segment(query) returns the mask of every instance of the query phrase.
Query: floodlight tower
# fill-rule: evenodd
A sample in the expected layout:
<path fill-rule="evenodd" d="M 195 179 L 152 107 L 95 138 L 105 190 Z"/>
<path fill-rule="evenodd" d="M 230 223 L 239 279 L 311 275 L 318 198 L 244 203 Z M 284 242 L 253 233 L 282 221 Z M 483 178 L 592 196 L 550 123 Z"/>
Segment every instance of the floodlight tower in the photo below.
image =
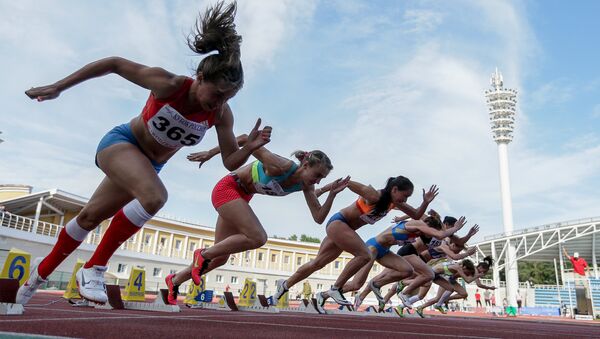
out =
<path fill-rule="evenodd" d="M 513 221 L 508 162 L 508 145 L 512 140 L 512 135 L 515 120 L 517 91 L 512 89 L 505 89 L 503 86 L 503 79 L 501 73 L 496 70 L 491 77 L 491 89 L 485 92 L 486 102 L 488 106 L 492 132 L 494 141 L 498 144 L 500 177 L 504 231 L 506 235 L 511 235 L 513 231 Z M 516 307 L 516 297 L 518 286 L 518 269 L 516 259 L 516 255 L 515 244 L 510 240 L 506 252 L 505 266 L 506 288 L 506 293 L 507 301 L 509 306 Z"/>

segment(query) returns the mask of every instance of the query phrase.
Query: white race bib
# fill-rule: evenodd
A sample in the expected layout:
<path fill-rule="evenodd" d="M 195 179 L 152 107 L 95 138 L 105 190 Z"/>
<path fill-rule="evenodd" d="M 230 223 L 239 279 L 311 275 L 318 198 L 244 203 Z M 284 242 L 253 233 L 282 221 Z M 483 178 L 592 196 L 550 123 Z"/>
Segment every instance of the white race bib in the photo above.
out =
<path fill-rule="evenodd" d="M 275 180 L 271 180 L 270 182 L 266 184 L 258 183 L 254 183 L 254 186 L 257 193 L 262 194 L 274 196 L 284 196 L 289 194 L 291 192 L 285 192 L 281 186 Z"/>
<path fill-rule="evenodd" d="M 187 119 L 169 105 L 164 105 L 147 123 L 148 129 L 150 133 L 157 142 L 163 146 L 170 148 L 180 148 L 184 146 L 193 146 L 198 144 L 202 139 L 206 131 L 209 127 L 207 121 L 199 122 L 191 121 Z"/>

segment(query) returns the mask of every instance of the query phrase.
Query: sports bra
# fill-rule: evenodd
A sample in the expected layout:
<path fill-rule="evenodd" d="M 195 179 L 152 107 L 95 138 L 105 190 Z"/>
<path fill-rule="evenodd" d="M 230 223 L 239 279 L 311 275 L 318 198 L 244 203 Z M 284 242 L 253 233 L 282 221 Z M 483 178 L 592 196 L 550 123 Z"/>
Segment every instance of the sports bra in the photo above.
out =
<path fill-rule="evenodd" d="M 406 221 L 402 221 L 397 224 L 391 229 L 391 232 L 398 245 L 402 246 L 403 245 L 407 243 L 411 243 L 414 242 L 415 238 L 417 237 L 417 233 L 412 233 L 407 230 L 406 229 L 405 224 L 406 226 Z"/>
<path fill-rule="evenodd" d="M 142 117 L 144 122 L 147 126 L 149 132 L 156 141 L 164 147 L 176 149 L 185 146 L 193 146 L 198 144 L 204 137 L 206 130 L 213 126 L 217 112 L 196 112 L 184 115 L 178 112 L 183 110 L 193 79 L 186 78 L 183 84 L 177 91 L 167 98 L 163 99 L 157 99 L 151 92 L 142 111 Z"/>
<path fill-rule="evenodd" d="M 368 204 L 364 198 L 359 196 L 355 203 L 361 214 L 359 217 L 361 220 L 368 224 L 374 224 L 378 221 L 385 217 L 390 210 L 394 208 L 394 204 L 390 204 L 387 210 L 378 214 L 374 212 L 376 204 Z"/>
<path fill-rule="evenodd" d="M 303 186 L 299 183 L 290 187 L 282 188 L 280 184 L 290 177 L 298 168 L 298 164 L 293 163 L 290 169 L 280 176 L 270 176 L 265 173 L 263 163 L 257 160 L 258 161 L 253 162 L 251 168 L 252 180 L 256 193 L 274 196 L 284 196 L 294 192 L 301 191 Z"/>

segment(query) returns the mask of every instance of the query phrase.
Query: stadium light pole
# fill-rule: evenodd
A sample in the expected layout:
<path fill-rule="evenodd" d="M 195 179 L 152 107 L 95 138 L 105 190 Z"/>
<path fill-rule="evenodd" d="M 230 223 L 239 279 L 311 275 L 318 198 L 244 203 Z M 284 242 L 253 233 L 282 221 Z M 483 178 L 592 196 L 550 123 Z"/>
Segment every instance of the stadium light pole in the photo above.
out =
<path fill-rule="evenodd" d="M 514 126 L 517 99 L 517 91 L 512 89 L 505 89 L 503 86 L 503 79 L 501 74 L 497 68 L 491 77 L 491 89 L 485 92 L 486 102 L 488 106 L 493 138 L 498 145 L 500 178 L 504 231 L 506 235 L 511 235 L 513 231 L 513 220 L 508 161 L 508 145 L 512 140 L 512 134 Z M 515 246 L 514 242 L 509 241 L 506 251 L 505 269 L 506 285 L 506 293 L 508 306 L 517 307 L 516 298 L 519 281 Z"/>

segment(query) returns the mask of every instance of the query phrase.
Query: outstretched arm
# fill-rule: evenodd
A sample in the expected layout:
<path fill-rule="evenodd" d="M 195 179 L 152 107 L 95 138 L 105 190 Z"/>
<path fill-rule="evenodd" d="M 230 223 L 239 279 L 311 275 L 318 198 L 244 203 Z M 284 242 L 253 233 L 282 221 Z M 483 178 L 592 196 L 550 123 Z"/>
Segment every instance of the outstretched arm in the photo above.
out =
<path fill-rule="evenodd" d="M 225 103 L 220 119 L 215 124 L 223 163 L 226 168 L 231 171 L 235 170 L 244 164 L 252 153 L 268 143 L 270 139 L 272 128 L 266 125 L 262 130 L 258 129 L 261 123 L 260 117 L 249 134 L 246 142 L 242 148 L 239 148 L 233 130 L 233 115 L 228 105 Z"/>
<path fill-rule="evenodd" d="M 366 199 L 367 203 L 373 204 L 379 200 L 380 196 L 380 192 L 374 188 L 370 185 L 366 185 L 350 180 L 348 183 L 348 188 L 353 192 Z"/>
<path fill-rule="evenodd" d="M 436 185 L 432 185 L 426 193 L 423 188 L 423 201 L 421 205 L 416 209 L 406 203 L 404 203 L 400 206 L 398 208 L 405 213 L 410 217 L 415 220 L 419 220 L 423 216 L 427 209 L 429 205 L 435 198 L 438 194 L 439 190 Z"/>
<path fill-rule="evenodd" d="M 179 88 L 182 78 L 175 75 L 161 68 L 142 65 L 120 57 L 108 57 L 88 64 L 70 75 L 50 85 L 32 88 L 24 92 L 28 97 L 41 101 L 53 99 L 57 97 L 65 90 L 87 80 L 113 73 L 118 75 L 144 88 L 151 90 L 154 95 L 158 98 L 166 98 Z"/>
<path fill-rule="evenodd" d="M 461 217 L 455 224 L 454 226 L 445 230 L 438 230 L 433 228 L 429 226 L 424 222 L 420 220 L 416 221 L 405 226 L 409 231 L 414 232 L 420 232 L 428 236 L 437 238 L 438 239 L 443 239 L 453 234 L 459 230 L 463 227 L 466 221 L 464 217 Z"/>
<path fill-rule="evenodd" d="M 476 278 L 475 280 L 476 284 L 479 288 L 491 290 L 495 290 L 497 288 L 494 286 L 490 286 L 482 284 L 479 278 Z"/>
<path fill-rule="evenodd" d="M 349 176 L 344 179 L 340 178 L 329 184 L 329 193 L 324 204 L 321 206 L 314 188 L 314 186 L 310 186 L 310 187 L 304 190 L 305 199 L 315 222 L 322 224 L 325 220 L 330 211 L 333 202 L 337 194 L 342 191 L 348 186 L 348 182 L 351 180 Z"/>
<path fill-rule="evenodd" d="M 564 246 L 562 247 L 564 255 L 568 258 L 570 258 L 570 256 L 567 251 L 565 247 Z"/>
<path fill-rule="evenodd" d="M 476 252 L 476 248 L 472 247 L 467 250 L 460 253 L 456 253 L 451 250 L 447 244 L 444 243 L 437 248 L 442 251 L 444 253 L 450 258 L 454 260 L 459 260 L 463 259 L 472 255 Z"/>
<path fill-rule="evenodd" d="M 460 246 L 464 246 L 470 239 L 473 236 L 479 231 L 479 225 L 477 224 L 475 224 L 464 237 L 457 237 L 454 242 L 455 243 Z"/>
<path fill-rule="evenodd" d="M 219 145 L 207 151 L 203 151 L 192 153 L 187 156 L 187 160 L 195 162 L 199 162 L 199 168 L 206 162 L 213 158 L 214 156 L 219 155 L 221 151 Z M 243 134 L 236 137 L 236 141 L 239 147 L 244 146 L 248 138 L 248 134 Z"/>

